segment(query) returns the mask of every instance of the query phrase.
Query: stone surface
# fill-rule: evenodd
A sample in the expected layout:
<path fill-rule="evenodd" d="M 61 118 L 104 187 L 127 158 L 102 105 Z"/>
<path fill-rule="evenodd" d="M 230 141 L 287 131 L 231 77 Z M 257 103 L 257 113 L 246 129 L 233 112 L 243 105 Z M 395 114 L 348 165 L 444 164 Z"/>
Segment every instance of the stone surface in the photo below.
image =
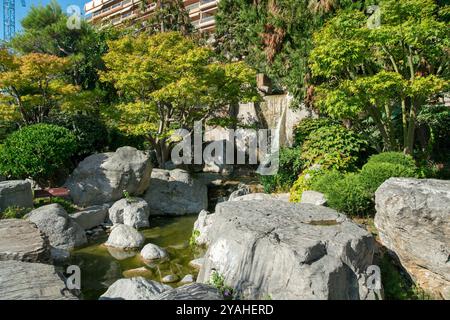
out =
<path fill-rule="evenodd" d="M 207 191 L 207 186 L 198 179 L 193 178 L 189 172 L 179 169 L 171 170 L 153 169 L 150 186 L 145 194 L 144 198 L 150 206 L 150 215 L 180 215 L 197 213 L 204 209 L 207 209 L 208 204 Z"/>
<path fill-rule="evenodd" d="M 136 278 L 124 279 L 120 279 L 113 283 L 104 294 L 100 296 L 99 300 L 152 300 L 156 296 L 165 291 L 171 289 L 171 287 L 151 280 L 148 280 L 142 277 L 134 277 Z"/>
<path fill-rule="evenodd" d="M 196 232 L 195 239 L 195 243 L 198 245 L 209 245 L 208 231 L 212 223 L 214 216 L 214 214 L 210 214 L 207 210 L 202 210 L 194 224 L 193 231 L 195 235 Z"/>
<path fill-rule="evenodd" d="M 168 254 L 167 251 L 160 247 L 154 244 L 148 243 L 150 244 L 145 245 L 143 249 L 141 250 L 140 254 L 143 259 L 147 261 L 159 260 L 168 258 Z"/>
<path fill-rule="evenodd" d="M 194 283 L 190 284 L 166 291 L 155 297 L 154 296 L 154 300 L 224 300 L 217 289 L 209 285 L 202 284 L 198 283 Z"/>
<path fill-rule="evenodd" d="M 109 247 L 108 245 L 107 249 L 109 254 L 115 259 L 121 261 L 121 260 L 125 260 L 132 257 L 136 256 L 138 253 L 138 252 L 131 250 L 125 250 L 121 248 Z"/>
<path fill-rule="evenodd" d="M 57 204 L 51 204 L 32 210 L 27 216 L 28 220 L 36 224 L 39 229 L 48 237 L 51 246 L 60 249 L 70 250 L 76 247 L 83 246 L 88 242 L 83 228 L 73 221 L 61 205 Z"/>
<path fill-rule="evenodd" d="M 203 265 L 198 276 L 197 282 L 208 283 L 214 271 L 224 276 L 225 284 L 235 289 L 237 294 L 245 299 L 260 299 L 269 296 L 273 299 L 367 299 L 371 292 L 365 284 L 367 267 L 372 264 L 374 249 L 374 240 L 372 236 L 343 215 L 327 207 L 279 201 L 257 200 L 259 201 L 230 201 L 222 203 L 217 206 L 214 220 L 209 233 L 211 240 Z"/>
<path fill-rule="evenodd" d="M 395 253 L 406 270 L 420 287 L 437 296 L 450 299 L 450 181 L 438 180 L 424 180 L 401 178 L 391 178 L 382 184 L 376 192 L 376 209 L 375 224 L 378 230 L 381 241 L 386 247 Z"/>
<path fill-rule="evenodd" d="M 260 193 L 251 193 L 245 195 L 236 197 L 232 199 L 229 200 L 232 201 L 242 201 L 261 200 L 278 200 L 276 196 L 270 194 Z"/>
<path fill-rule="evenodd" d="M 315 191 L 311 191 L 307 190 L 309 191 L 304 191 L 301 196 L 301 203 L 305 203 L 323 206 L 326 205 L 327 201 L 325 195 L 322 193 Z"/>
<path fill-rule="evenodd" d="M 75 204 L 82 206 L 87 206 L 106 203 L 119 200 L 123 197 L 123 192 L 126 191 L 131 195 L 138 195 L 143 194 L 148 187 L 150 182 L 152 167 L 149 155 L 132 147 L 121 147 L 115 152 L 111 152 L 91 155 L 82 161 L 74 171 L 64 185 L 70 189 L 71 196 Z"/>
<path fill-rule="evenodd" d="M 65 283 L 60 275 L 56 271 L 54 266 L 46 264 L 14 261 L 0 261 L 0 300 L 55 300 L 78 299 L 74 295 L 67 290 Z"/>
<path fill-rule="evenodd" d="M 108 210 L 108 205 L 95 205 L 97 206 L 92 206 L 85 209 L 81 211 L 71 214 L 70 217 L 79 225 L 85 230 L 88 230 L 98 226 L 105 222 L 107 216 Z"/>
<path fill-rule="evenodd" d="M 169 274 L 171 275 L 168 275 L 164 276 L 161 280 L 162 283 L 171 283 L 178 282 L 179 278 L 175 275 Z"/>
<path fill-rule="evenodd" d="M 198 259 L 191 260 L 189 263 L 190 266 L 196 269 L 200 269 L 202 266 L 205 260 L 204 258 L 196 258 Z"/>
<path fill-rule="evenodd" d="M 193 275 L 189 274 L 187 275 L 185 275 L 180 281 L 180 283 L 184 284 L 193 283 L 195 280 Z"/>
<path fill-rule="evenodd" d="M 233 191 L 230 195 L 228 199 L 230 201 L 231 201 L 236 198 L 242 196 L 246 195 L 250 193 L 250 189 L 247 185 L 243 184 L 239 184 L 237 190 Z"/>
<path fill-rule="evenodd" d="M 4 220 L 0 220 L 0 261 L 9 260 L 13 260 L 31 262 L 50 262 L 50 245 L 47 238 L 45 236 L 33 223 L 19 219 L 6 219 Z"/>
<path fill-rule="evenodd" d="M 33 198 L 31 186 L 29 182 L 21 180 L 12 180 L 8 181 L 4 181 L 0 182 L 0 213 L 9 207 L 32 208 L 33 206 Z"/>
<path fill-rule="evenodd" d="M 111 232 L 105 245 L 107 246 L 124 249 L 136 249 L 141 248 L 145 241 L 145 237 L 142 234 L 132 227 L 122 224 L 118 224 L 113 227 Z"/>
<path fill-rule="evenodd" d="M 149 208 L 148 203 L 144 200 L 140 198 L 133 197 L 128 199 L 122 199 L 114 203 L 109 210 L 109 218 L 113 224 L 124 224 L 132 227 L 137 229 L 149 227 Z"/>

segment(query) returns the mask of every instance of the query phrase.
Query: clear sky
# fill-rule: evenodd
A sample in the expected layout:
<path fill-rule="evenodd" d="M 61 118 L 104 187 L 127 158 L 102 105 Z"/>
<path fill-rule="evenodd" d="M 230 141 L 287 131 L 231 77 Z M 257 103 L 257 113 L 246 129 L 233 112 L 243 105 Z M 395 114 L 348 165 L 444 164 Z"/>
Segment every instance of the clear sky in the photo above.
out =
<path fill-rule="evenodd" d="M 24 16 L 26 16 L 27 12 L 30 10 L 31 6 L 35 6 L 44 5 L 48 4 L 51 0 L 25 0 L 26 3 L 26 7 L 22 7 L 21 0 L 15 0 L 16 14 L 16 32 L 20 31 L 21 27 L 20 26 L 20 22 Z M 83 8 L 85 3 L 90 0 L 57 0 L 65 13 L 69 5 L 76 5 L 80 7 L 80 8 L 83 15 Z M 3 0 L 1 0 L 0 31 L 0 38 L 4 37 L 3 36 Z"/>

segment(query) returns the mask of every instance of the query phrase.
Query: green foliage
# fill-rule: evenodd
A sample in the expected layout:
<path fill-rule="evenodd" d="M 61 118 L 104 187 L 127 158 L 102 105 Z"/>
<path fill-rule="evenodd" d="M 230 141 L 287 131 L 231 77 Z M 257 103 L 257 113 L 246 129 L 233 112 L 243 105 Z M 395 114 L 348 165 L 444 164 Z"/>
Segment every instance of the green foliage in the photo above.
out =
<path fill-rule="evenodd" d="M 146 29 L 151 33 L 159 32 L 178 31 L 185 35 L 193 33 L 195 29 L 191 22 L 189 15 L 184 5 L 182 0 L 161 0 L 156 3 L 156 7 L 150 17 L 146 22 Z M 148 3 L 144 1 L 143 3 Z"/>
<path fill-rule="evenodd" d="M 219 291 L 223 296 L 225 300 L 233 300 L 234 296 L 234 289 L 226 285 L 225 284 L 224 276 L 215 270 L 211 273 L 209 284 L 213 286 L 219 290 Z"/>
<path fill-rule="evenodd" d="M 63 198 L 57 197 L 50 197 L 48 198 L 43 198 L 35 199 L 34 203 L 36 208 L 50 204 L 59 204 L 64 208 L 66 212 L 70 214 L 79 211 L 79 209 L 70 201 Z"/>
<path fill-rule="evenodd" d="M 315 101 L 317 107 L 331 116 L 340 119 L 353 119 L 357 121 L 370 117 L 375 123 L 382 137 L 385 150 L 404 150 L 412 154 L 418 113 L 426 106 L 426 101 L 448 90 L 450 71 L 449 65 L 450 59 L 448 48 L 450 40 L 450 30 L 445 22 L 439 20 L 435 0 L 379 0 L 381 16 L 380 26 L 368 27 L 368 18 L 363 11 L 356 10 L 350 11 L 344 10 L 328 21 L 324 27 L 314 35 L 314 48 L 311 52 L 310 59 L 313 80 L 316 84 Z M 400 131 L 395 126 L 394 113 L 400 113 Z"/>
<path fill-rule="evenodd" d="M 384 254 L 381 260 L 380 266 L 381 272 L 381 278 L 383 286 L 385 298 L 387 300 L 429 300 L 433 298 L 420 288 L 416 286 L 404 270 L 396 263 L 394 259 L 387 254 Z"/>
<path fill-rule="evenodd" d="M 316 164 L 321 165 L 323 169 L 331 169 L 341 171 L 352 171 L 357 169 L 365 160 L 368 153 L 368 145 L 367 141 L 354 132 L 338 125 L 334 125 L 327 127 L 321 127 L 310 134 L 303 144 L 301 158 L 304 162 L 305 169 Z"/>
<path fill-rule="evenodd" d="M 307 118 L 300 121 L 297 125 L 294 130 L 294 146 L 301 146 L 309 136 L 313 132 L 323 127 L 330 127 L 339 123 L 329 118 Z"/>
<path fill-rule="evenodd" d="M 71 156 L 75 153 L 77 149 L 76 138 L 70 131 L 64 128 L 48 124 L 38 124 L 23 128 L 11 134 L 4 142 L 0 150 L 0 173 L 8 177 L 13 178 L 22 179 L 32 177 L 40 186 L 45 186 L 50 184 L 58 170 L 66 169 L 70 169 L 71 165 L 69 161 Z"/>
<path fill-rule="evenodd" d="M 115 127 L 109 129 L 109 137 L 108 150 L 114 151 L 121 147 L 126 146 L 131 146 L 137 148 L 135 149 L 143 150 L 147 148 L 146 140 L 146 136 L 140 135 L 130 134 L 122 131 Z"/>
<path fill-rule="evenodd" d="M 78 147 L 76 153 L 77 160 L 81 160 L 88 155 L 98 152 L 102 152 L 108 144 L 108 131 L 106 126 L 99 118 L 80 114 L 60 114 L 53 117 L 48 120 L 49 123 L 64 127 L 71 131 L 76 137 Z"/>
<path fill-rule="evenodd" d="M 33 209 L 29 208 L 13 207 L 8 207 L 2 212 L 0 212 L 0 219 L 21 219 Z"/>
<path fill-rule="evenodd" d="M 312 189 L 323 193 L 326 195 L 328 206 L 352 216 L 367 216 L 374 213 L 374 209 L 372 200 L 373 194 L 369 192 L 365 185 L 361 180 L 359 174 L 353 173 L 342 174 L 342 173 L 331 172 L 320 177 L 311 186 Z"/>
<path fill-rule="evenodd" d="M 194 229 L 191 236 L 189 240 L 189 244 L 191 247 L 196 246 L 196 242 L 198 237 L 200 236 L 200 231 L 196 229 Z"/>
<path fill-rule="evenodd" d="M 303 164 L 300 157 L 301 155 L 301 148 L 281 148 L 279 156 L 279 167 L 278 172 L 274 175 L 263 175 L 259 176 L 261 184 L 262 184 L 266 193 L 271 193 L 277 191 L 287 191 L 290 187 L 296 180 L 301 171 Z"/>
<path fill-rule="evenodd" d="M 302 193 L 307 190 L 310 190 L 314 180 L 318 179 L 324 172 L 318 168 L 311 168 L 303 171 L 301 175 L 297 179 L 293 185 L 290 190 L 290 202 L 300 202 L 301 200 Z"/>
<path fill-rule="evenodd" d="M 363 167 L 360 174 L 360 178 L 369 192 L 373 194 L 383 182 L 392 177 L 417 177 L 417 168 L 414 161 L 411 156 L 402 153 L 388 152 L 372 156 L 367 163 Z"/>

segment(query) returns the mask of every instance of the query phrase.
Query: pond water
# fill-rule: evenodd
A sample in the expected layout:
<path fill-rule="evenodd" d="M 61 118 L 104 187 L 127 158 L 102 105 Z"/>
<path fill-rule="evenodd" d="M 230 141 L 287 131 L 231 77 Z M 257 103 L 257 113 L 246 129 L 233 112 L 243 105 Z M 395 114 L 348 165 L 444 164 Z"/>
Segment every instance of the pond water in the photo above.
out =
<path fill-rule="evenodd" d="M 175 275 L 180 279 L 189 274 L 196 276 L 198 271 L 188 265 L 190 261 L 203 255 L 202 249 L 189 247 L 189 242 L 196 216 L 184 216 L 167 218 L 159 217 L 150 217 L 151 228 L 140 230 L 146 237 L 146 243 L 153 243 L 166 249 L 170 256 L 169 260 L 149 265 L 145 264 L 141 259 L 138 252 L 128 252 L 113 250 L 102 245 L 107 239 L 107 235 L 86 247 L 73 252 L 70 263 L 79 266 L 81 270 L 81 290 L 83 299 L 96 299 L 106 291 L 108 287 L 118 279 L 127 277 L 140 276 L 160 282 L 162 277 L 170 274 Z M 173 283 L 174 287 L 181 285 L 180 283 Z M 132 270 L 142 268 L 137 271 Z"/>

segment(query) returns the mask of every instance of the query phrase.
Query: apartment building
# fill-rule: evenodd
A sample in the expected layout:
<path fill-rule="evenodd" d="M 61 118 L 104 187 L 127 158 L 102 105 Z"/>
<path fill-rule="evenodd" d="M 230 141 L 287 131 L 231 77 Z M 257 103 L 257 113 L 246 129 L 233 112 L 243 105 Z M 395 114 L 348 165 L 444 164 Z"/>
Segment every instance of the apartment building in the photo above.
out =
<path fill-rule="evenodd" d="M 85 4 L 84 9 L 88 21 L 94 24 L 102 26 L 111 25 L 116 26 L 127 23 L 144 22 L 152 13 L 156 7 L 156 1 L 146 0 L 93 0 Z M 184 0 L 183 2 L 185 7 L 188 12 L 192 22 L 195 28 L 203 32 L 213 32 L 215 25 L 215 13 L 217 9 L 218 0 Z"/>

